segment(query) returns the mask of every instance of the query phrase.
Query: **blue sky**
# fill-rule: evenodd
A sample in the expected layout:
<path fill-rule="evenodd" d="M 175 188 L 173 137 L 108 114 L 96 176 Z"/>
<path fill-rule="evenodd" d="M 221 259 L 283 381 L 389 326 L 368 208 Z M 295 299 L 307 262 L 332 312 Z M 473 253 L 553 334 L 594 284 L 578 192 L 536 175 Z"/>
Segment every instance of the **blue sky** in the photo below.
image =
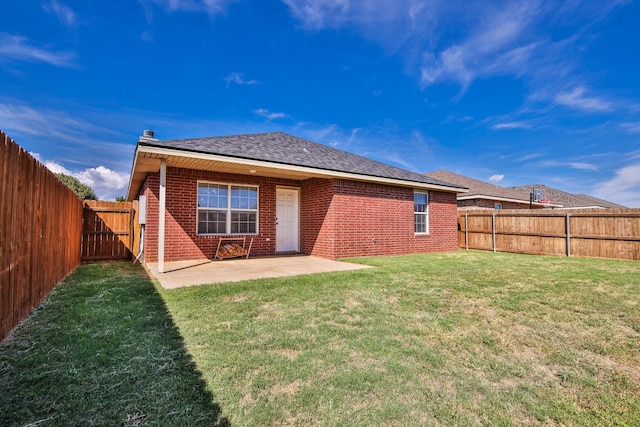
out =
<path fill-rule="evenodd" d="M 135 142 L 144 129 L 152 129 L 160 139 L 282 131 L 419 172 L 445 169 L 508 187 L 537 183 L 576 193 L 586 193 L 632 207 L 640 207 L 640 1 L 561 1 L 337 0 L 118 0 L 111 1 L 23 0 L 0 2 L 0 128 L 52 169 L 70 173 L 93 186 L 102 198 L 125 195 Z"/>

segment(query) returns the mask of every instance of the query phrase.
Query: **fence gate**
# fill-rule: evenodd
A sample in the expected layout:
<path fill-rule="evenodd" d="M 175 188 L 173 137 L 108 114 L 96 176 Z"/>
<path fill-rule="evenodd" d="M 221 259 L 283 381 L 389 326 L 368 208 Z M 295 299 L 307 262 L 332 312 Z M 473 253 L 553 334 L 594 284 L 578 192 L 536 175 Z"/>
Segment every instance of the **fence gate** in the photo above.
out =
<path fill-rule="evenodd" d="M 132 202 L 85 201 L 84 205 L 81 256 L 82 262 L 101 260 L 115 260 L 128 259 L 131 255 L 132 240 L 131 221 Z"/>

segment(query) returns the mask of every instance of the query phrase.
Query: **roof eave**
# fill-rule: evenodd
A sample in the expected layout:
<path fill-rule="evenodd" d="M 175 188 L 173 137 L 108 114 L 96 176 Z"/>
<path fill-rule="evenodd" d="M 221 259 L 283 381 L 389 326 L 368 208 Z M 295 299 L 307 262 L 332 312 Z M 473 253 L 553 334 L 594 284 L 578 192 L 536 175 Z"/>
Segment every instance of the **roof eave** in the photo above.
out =
<path fill-rule="evenodd" d="M 134 176 L 136 172 L 137 160 L 141 154 L 151 154 L 160 157 L 180 157 L 238 164 L 249 167 L 278 169 L 321 177 L 346 179 L 422 189 L 434 190 L 453 193 L 465 193 L 469 191 L 464 188 L 407 180 L 366 175 L 362 174 L 329 170 L 304 166 L 300 166 L 280 163 L 207 153 L 154 146 L 145 144 L 140 141 L 136 148 L 128 192 L 128 200 L 134 199 L 140 188 L 132 188 Z"/>
<path fill-rule="evenodd" d="M 458 200 L 471 200 L 476 199 L 491 200 L 517 203 L 529 205 L 531 202 L 529 200 L 519 199 L 515 199 L 495 196 L 487 195 L 482 195 L 474 194 L 472 195 L 468 195 L 458 196 Z M 562 207 L 564 205 L 554 204 L 545 204 L 537 202 L 532 203 L 535 207 L 536 206 Z"/>
<path fill-rule="evenodd" d="M 133 201 L 139 190 L 139 188 L 134 191 L 132 187 L 133 183 L 134 175 L 136 168 L 137 161 L 138 157 L 138 150 L 139 144 L 137 144 L 134 153 L 132 165 L 127 192 L 127 201 Z"/>

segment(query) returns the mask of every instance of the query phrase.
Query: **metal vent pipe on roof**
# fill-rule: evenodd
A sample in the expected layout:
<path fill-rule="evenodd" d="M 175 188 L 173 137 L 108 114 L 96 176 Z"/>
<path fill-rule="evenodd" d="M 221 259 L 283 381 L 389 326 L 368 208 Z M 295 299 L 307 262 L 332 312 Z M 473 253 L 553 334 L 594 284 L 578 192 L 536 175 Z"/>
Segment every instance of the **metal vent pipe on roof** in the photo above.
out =
<path fill-rule="evenodd" d="M 143 133 L 143 137 L 148 138 L 154 138 L 154 131 L 150 130 L 144 130 Z"/>

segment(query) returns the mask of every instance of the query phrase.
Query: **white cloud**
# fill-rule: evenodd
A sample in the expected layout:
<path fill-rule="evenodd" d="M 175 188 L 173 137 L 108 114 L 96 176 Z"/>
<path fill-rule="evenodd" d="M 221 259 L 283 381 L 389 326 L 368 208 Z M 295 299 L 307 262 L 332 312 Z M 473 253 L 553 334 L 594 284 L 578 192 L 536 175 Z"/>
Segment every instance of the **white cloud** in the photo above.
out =
<path fill-rule="evenodd" d="M 33 62 L 40 62 L 45 63 L 59 67 L 74 67 L 74 54 L 70 52 L 58 51 L 49 50 L 32 45 L 25 37 L 4 33 L 0 33 L 0 59 Z"/>
<path fill-rule="evenodd" d="M 319 124 L 307 122 L 298 122 L 294 127 L 292 133 L 297 134 L 301 134 L 306 138 L 321 143 L 329 141 L 344 141 L 345 137 L 341 129 L 340 130 L 336 124 Z"/>
<path fill-rule="evenodd" d="M 610 180 L 595 186 L 593 192 L 596 196 L 629 207 L 640 208 L 640 163 L 636 163 L 622 168 L 616 171 L 615 177 Z"/>
<path fill-rule="evenodd" d="M 338 29 L 345 28 L 354 29 L 365 38 L 379 44 L 390 54 L 402 53 L 409 60 L 424 47 L 425 39 L 429 39 L 433 30 L 438 22 L 438 12 L 450 3 L 445 0 L 398 0 L 391 1 L 369 0 L 282 0 L 288 7 L 291 15 L 297 20 L 306 31 L 313 32 L 329 29 Z"/>
<path fill-rule="evenodd" d="M 71 106 L 67 101 L 57 100 L 56 105 L 66 106 L 68 110 L 62 111 L 25 105 L 16 100 L 0 98 L 0 122 L 2 129 L 25 149 L 37 152 L 34 156 L 44 163 L 43 158 L 52 163 L 51 168 L 58 168 L 53 163 L 64 166 L 72 172 L 101 165 L 116 171 L 128 172 L 130 168 L 137 134 L 122 130 L 115 130 L 124 123 L 146 123 L 151 121 L 149 117 L 124 113 L 120 111 L 116 113 L 93 109 L 88 105 Z"/>
<path fill-rule="evenodd" d="M 88 121 L 71 114 L 63 113 L 56 110 L 37 108 L 22 104 L 10 99 L 4 100 L 0 99 L 0 121 L 5 131 L 14 131 L 33 136 L 46 137 L 50 140 L 64 141 L 74 143 L 81 143 L 86 144 L 88 140 L 88 135 L 102 135 L 109 134 L 108 129 L 99 127 Z"/>
<path fill-rule="evenodd" d="M 52 0 L 49 2 L 47 2 L 42 5 L 43 10 L 55 14 L 60 22 L 69 29 L 75 26 L 76 22 L 77 15 L 71 8 L 67 6 L 62 4 L 56 0 Z"/>
<path fill-rule="evenodd" d="M 258 115 L 266 118 L 270 121 L 277 119 L 285 118 L 289 118 L 291 117 L 287 114 L 282 112 L 271 112 L 267 109 L 262 108 L 254 110 L 254 113 Z"/>
<path fill-rule="evenodd" d="M 541 157 L 545 154 L 541 153 L 532 153 L 530 154 L 526 154 L 515 159 L 517 161 L 523 162 L 537 158 Z"/>
<path fill-rule="evenodd" d="M 578 162 L 569 162 L 568 164 L 570 168 L 574 169 L 583 170 L 598 171 L 599 169 L 600 168 L 596 165 L 588 163 Z"/>
<path fill-rule="evenodd" d="M 80 181 L 92 187 L 100 199 L 114 199 L 118 196 L 126 196 L 126 192 L 129 180 L 129 174 L 112 170 L 103 166 L 99 166 L 94 168 L 88 168 L 78 172 L 75 175 Z"/>
<path fill-rule="evenodd" d="M 561 167 L 565 168 L 566 167 L 573 169 L 579 170 L 598 171 L 600 168 L 596 165 L 591 163 L 579 162 L 565 162 L 549 161 L 545 161 L 540 163 L 541 166 L 546 167 Z"/>
<path fill-rule="evenodd" d="M 539 13 L 536 3 L 522 2 L 515 2 L 501 10 L 494 6 L 488 4 L 481 23 L 473 27 L 467 38 L 438 51 L 426 52 L 421 67 L 421 80 L 423 85 L 428 86 L 441 81 L 451 80 L 460 84 L 464 92 L 476 78 L 490 75 L 511 74 L 519 75 L 525 73 L 529 62 L 540 45 L 530 40 L 530 26 Z"/>
<path fill-rule="evenodd" d="M 224 12 L 227 5 L 232 3 L 236 0 L 140 0 L 143 4 L 148 3 L 153 3 L 169 12 L 185 11 L 192 12 L 205 12 L 212 16 Z"/>
<path fill-rule="evenodd" d="M 502 174 L 496 174 L 489 177 L 489 181 L 492 182 L 498 183 L 502 181 L 504 179 L 504 175 Z"/>
<path fill-rule="evenodd" d="M 527 123 L 523 122 L 507 122 L 503 123 L 499 123 L 492 126 L 490 127 L 493 129 L 499 130 L 506 129 L 530 129 L 531 127 L 532 126 Z"/>
<path fill-rule="evenodd" d="M 226 86 L 229 87 L 230 83 L 234 83 L 240 85 L 254 85 L 262 83 L 256 80 L 246 80 L 243 73 L 233 72 L 223 79 L 227 82 Z"/>
<path fill-rule="evenodd" d="M 293 17 L 300 21 L 305 29 L 315 31 L 328 27 L 335 28 L 346 25 L 354 25 L 371 37 L 376 27 L 381 31 L 386 30 L 382 27 L 394 26 L 397 21 L 404 21 L 408 23 L 417 19 L 424 14 L 424 1 L 418 0 L 396 0 L 392 2 L 383 2 L 375 0 L 281 0 L 288 6 Z"/>
<path fill-rule="evenodd" d="M 403 55 L 411 68 L 417 67 L 423 87 L 446 81 L 458 82 L 464 91 L 475 79 L 492 75 L 521 75 L 534 72 L 540 67 L 532 67 L 532 61 L 539 63 L 541 57 L 555 56 L 548 62 L 556 64 L 555 49 L 550 49 L 551 42 L 542 40 L 547 37 L 545 33 L 536 33 L 535 24 L 554 8 L 543 6 L 540 1 L 523 0 L 504 3 L 492 1 L 458 3 L 441 0 L 398 0 L 391 2 L 382 2 L 374 0 L 282 0 L 289 8 L 291 14 L 307 31 L 318 31 L 328 28 L 354 28 L 366 38 L 374 41 L 386 48 L 389 53 Z M 456 35 L 448 26 L 450 22 L 457 22 L 456 28 L 470 28 Z"/>
<path fill-rule="evenodd" d="M 601 98 L 586 96 L 586 88 L 579 86 L 568 92 L 563 92 L 556 95 L 554 99 L 556 103 L 571 108 L 588 112 L 607 112 L 612 110 L 611 103 Z"/>
<path fill-rule="evenodd" d="M 75 177 L 82 183 L 91 187 L 94 191 L 100 200 L 113 200 L 119 196 L 126 196 L 129 179 L 129 173 L 118 172 L 103 166 L 96 167 L 73 171 L 54 161 L 50 160 L 42 160 L 37 153 L 31 153 L 50 170 L 54 173 L 61 173 Z"/>
<path fill-rule="evenodd" d="M 640 122 L 625 122 L 620 125 L 622 129 L 630 133 L 640 133 Z"/>
<path fill-rule="evenodd" d="M 358 134 L 362 129 L 363 128 L 353 128 L 350 133 L 349 137 L 347 141 L 347 145 L 349 145 L 354 141 Z"/>
<path fill-rule="evenodd" d="M 301 1 L 297 0 L 282 0 L 290 8 L 292 15 L 301 21 L 306 29 L 317 30 L 327 26 L 332 26 L 343 21 L 348 20 L 347 16 L 350 8 L 350 2 L 347 0 L 305 0 Z"/>
<path fill-rule="evenodd" d="M 71 171 L 70 171 L 63 166 L 58 163 L 54 161 L 48 160 L 44 160 L 39 156 L 38 155 L 38 160 L 46 166 L 51 172 L 56 173 L 62 173 L 62 174 L 74 176 Z"/>
<path fill-rule="evenodd" d="M 594 24 L 607 19 L 629 0 L 612 0 L 604 3 L 587 0 L 574 0 L 560 3 L 543 0 L 515 0 L 506 2 L 497 0 L 454 2 L 443 0 L 281 0 L 288 8 L 291 15 L 307 31 L 339 30 L 346 29 L 382 46 L 391 55 L 398 55 L 404 60 L 408 72 L 416 74 L 423 88 L 447 82 L 453 82 L 461 87 L 458 97 L 462 96 L 474 81 L 495 76 L 512 76 L 525 79 L 531 92 L 545 94 L 541 101 L 564 105 L 586 112 L 611 111 L 613 103 L 603 99 L 585 96 L 580 90 L 558 94 L 560 86 L 573 81 L 578 85 L 584 75 L 583 56 L 593 39 Z"/>

